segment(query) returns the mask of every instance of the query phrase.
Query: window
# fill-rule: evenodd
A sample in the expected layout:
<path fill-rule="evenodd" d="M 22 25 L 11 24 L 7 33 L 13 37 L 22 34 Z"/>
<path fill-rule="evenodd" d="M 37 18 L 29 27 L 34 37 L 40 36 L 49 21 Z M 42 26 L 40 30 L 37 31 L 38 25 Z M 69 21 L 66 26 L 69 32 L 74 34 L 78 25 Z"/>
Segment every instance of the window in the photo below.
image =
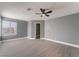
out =
<path fill-rule="evenodd" d="M 17 23 L 13 21 L 7 21 L 3 20 L 2 23 L 2 35 L 5 36 L 16 35 L 17 33 Z"/>

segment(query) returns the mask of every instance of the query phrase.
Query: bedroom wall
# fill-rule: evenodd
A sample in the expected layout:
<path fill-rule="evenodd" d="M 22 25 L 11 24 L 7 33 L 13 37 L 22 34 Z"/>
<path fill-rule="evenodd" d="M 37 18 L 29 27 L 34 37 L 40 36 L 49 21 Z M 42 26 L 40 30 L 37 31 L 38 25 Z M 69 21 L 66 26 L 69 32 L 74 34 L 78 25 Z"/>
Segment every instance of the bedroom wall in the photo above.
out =
<path fill-rule="evenodd" d="M 65 16 L 58 18 L 47 20 L 45 22 L 45 38 L 51 39 L 52 40 L 56 40 L 66 42 L 74 44 L 79 45 L 79 13 L 77 14 L 76 14 Z"/>
<path fill-rule="evenodd" d="M 1 39 L 1 16 L 0 18 L 0 41 Z"/>
<path fill-rule="evenodd" d="M 44 38 L 44 20 L 33 20 L 31 24 L 31 38 L 36 38 L 36 23 L 40 23 L 40 38 Z"/>
<path fill-rule="evenodd" d="M 28 21 L 28 36 L 26 37 L 35 38 L 36 38 L 36 23 L 40 23 L 40 38 L 44 38 L 44 20 L 31 20 L 33 21 Z"/>
<path fill-rule="evenodd" d="M 27 29 L 27 37 L 31 38 L 31 23 L 33 22 L 29 21 L 28 20 Z"/>
<path fill-rule="evenodd" d="M 15 19 L 8 18 L 4 17 L 0 18 L 3 20 L 8 20 L 17 22 L 17 35 L 6 36 L 2 38 L 5 40 L 6 39 L 12 39 L 20 37 L 27 37 L 27 21 L 23 21 Z"/>

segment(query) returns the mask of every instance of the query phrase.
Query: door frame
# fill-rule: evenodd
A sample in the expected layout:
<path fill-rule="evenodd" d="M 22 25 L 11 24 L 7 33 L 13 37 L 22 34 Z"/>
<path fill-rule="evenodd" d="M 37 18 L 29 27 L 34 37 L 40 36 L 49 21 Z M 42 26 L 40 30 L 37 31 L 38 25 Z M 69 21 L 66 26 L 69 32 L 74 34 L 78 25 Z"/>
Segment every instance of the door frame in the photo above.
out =
<path fill-rule="evenodd" d="M 40 32 L 41 30 L 41 24 L 42 23 L 39 22 L 35 23 L 35 39 L 36 37 L 36 24 L 40 24 Z M 40 39 L 41 37 L 41 31 L 40 33 Z"/>

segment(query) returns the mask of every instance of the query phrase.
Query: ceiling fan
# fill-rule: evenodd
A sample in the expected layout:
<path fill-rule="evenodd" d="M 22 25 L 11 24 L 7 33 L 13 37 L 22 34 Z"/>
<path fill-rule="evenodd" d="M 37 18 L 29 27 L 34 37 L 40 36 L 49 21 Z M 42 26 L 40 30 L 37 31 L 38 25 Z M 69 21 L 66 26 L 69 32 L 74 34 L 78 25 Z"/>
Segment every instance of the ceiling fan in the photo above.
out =
<path fill-rule="evenodd" d="M 45 16 L 49 17 L 50 15 L 49 14 L 53 12 L 52 10 L 40 8 L 41 13 L 35 13 L 38 15 L 40 14 L 42 18 L 44 16 Z"/>

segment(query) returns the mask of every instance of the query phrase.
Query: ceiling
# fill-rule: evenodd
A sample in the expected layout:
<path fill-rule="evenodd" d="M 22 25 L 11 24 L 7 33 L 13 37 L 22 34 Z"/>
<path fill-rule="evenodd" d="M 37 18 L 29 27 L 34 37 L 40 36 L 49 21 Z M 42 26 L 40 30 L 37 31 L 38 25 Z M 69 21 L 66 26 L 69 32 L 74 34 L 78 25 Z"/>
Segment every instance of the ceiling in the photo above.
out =
<path fill-rule="evenodd" d="M 5 17 L 17 19 L 26 21 L 35 20 L 49 20 L 50 19 L 59 17 L 68 15 L 72 14 L 77 13 L 79 12 L 79 3 L 77 2 L 0 2 L 0 15 Z M 53 12 L 53 13 L 50 14 L 50 17 L 45 17 L 47 16 L 43 17 L 40 17 L 40 15 L 36 15 L 35 13 L 39 13 L 40 12 L 40 8 L 48 8 L 54 11 Z M 29 11 L 27 10 L 27 8 L 31 8 L 33 10 Z"/>

